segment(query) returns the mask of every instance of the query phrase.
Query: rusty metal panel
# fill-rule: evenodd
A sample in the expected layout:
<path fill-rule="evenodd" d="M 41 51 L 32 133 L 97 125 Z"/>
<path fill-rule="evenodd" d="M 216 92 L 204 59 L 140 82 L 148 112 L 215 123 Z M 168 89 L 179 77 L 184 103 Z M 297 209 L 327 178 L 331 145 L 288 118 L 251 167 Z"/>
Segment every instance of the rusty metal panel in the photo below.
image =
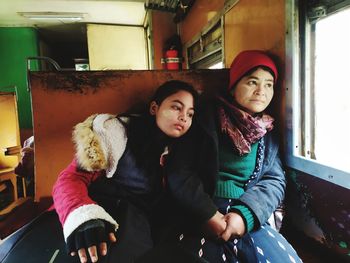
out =
<path fill-rule="evenodd" d="M 138 108 L 147 104 L 153 93 L 159 85 L 168 80 L 177 79 L 189 82 L 198 90 L 213 90 L 228 85 L 228 69 L 218 70 L 174 71 L 101 71 L 79 72 L 31 72 L 29 77 L 32 100 L 33 116 L 33 125 L 35 140 L 35 199 L 38 200 L 43 197 L 51 196 L 52 187 L 60 171 L 66 167 L 73 158 L 73 145 L 71 141 L 72 126 L 83 120 L 88 116 L 95 113 L 121 113 L 132 108 Z"/>

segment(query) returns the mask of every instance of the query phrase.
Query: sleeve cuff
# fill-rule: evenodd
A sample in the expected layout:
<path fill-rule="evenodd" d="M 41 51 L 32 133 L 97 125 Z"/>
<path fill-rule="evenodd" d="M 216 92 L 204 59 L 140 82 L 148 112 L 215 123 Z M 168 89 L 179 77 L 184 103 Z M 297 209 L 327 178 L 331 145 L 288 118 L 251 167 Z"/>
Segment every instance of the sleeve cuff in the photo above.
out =
<path fill-rule="evenodd" d="M 118 224 L 102 207 L 95 204 L 90 204 L 88 205 L 84 205 L 77 208 L 70 213 L 67 218 L 63 226 L 63 232 L 65 240 L 66 242 L 68 237 L 68 236 L 78 227 L 82 224 L 92 219 L 102 219 L 112 224 L 115 228 L 116 229 L 118 229 Z"/>
<path fill-rule="evenodd" d="M 234 205 L 236 206 L 231 206 L 231 209 L 239 212 L 243 218 L 244 219 L 247 231 L 248 232 L 249 232 L 254 229 L 254 223 L 255 225 L 254 218 L 254 217 L 252 213 L 249 208 L 243 205 Z"/>

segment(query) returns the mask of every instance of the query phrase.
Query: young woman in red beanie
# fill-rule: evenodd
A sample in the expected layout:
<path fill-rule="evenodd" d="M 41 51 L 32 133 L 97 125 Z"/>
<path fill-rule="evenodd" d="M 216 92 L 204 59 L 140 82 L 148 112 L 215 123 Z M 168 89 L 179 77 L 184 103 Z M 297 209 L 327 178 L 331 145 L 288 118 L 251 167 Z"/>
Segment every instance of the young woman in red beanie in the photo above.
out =
<path fill-rule="evenodd" d="M 286 184 L 285 176 L 279 156 L 278 139 L 273 124 L 274 119 L 264 112 L 272 100 L 278 73 L 274 61 L 264 51 L 251 50 L 241 52 L 234 60 L 230 68 L 230 85 L 213 97 L 202 96 L 203 100 L 196 110 L 197 124 L 191 135 L 182 139 L 173 149 L 168 159 L 166 168 L 169 190 L 177 205 L 181 210 L 181 216 L 187 229 L 181 231 L 176 237 L 176 246 L 199 258 L 212 262 L 302 262 L 296 252 L 286 240 L 275 230 L 267 224 L 268 219 L 283 200 Z"/>

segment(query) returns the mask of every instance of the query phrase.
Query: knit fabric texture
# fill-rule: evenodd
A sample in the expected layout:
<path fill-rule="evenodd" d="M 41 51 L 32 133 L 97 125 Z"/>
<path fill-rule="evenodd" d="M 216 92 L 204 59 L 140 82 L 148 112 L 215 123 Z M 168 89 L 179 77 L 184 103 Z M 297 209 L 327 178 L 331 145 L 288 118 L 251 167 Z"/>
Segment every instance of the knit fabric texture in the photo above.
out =
<path fill-rule="evenodd" d="M 238 199 L 244 192 L 244 185 L 250 177 L 254 170 L 255 166 L 258 146 L 258 142 L 252 144 L 251 152 L 245 155 L 240 156 L 232 150 L 231 142 L 223 135 L 219 140 L 219 171 L 215 194 L 216 197 L 231 199 Z M 254 217 L 249 208 L 243 205 L 235 205 L 230 208 L 241 214 L 244 219 L 248 231 L 251 231 L 254 227 Z"/>
<path fill-rule="evenodd" d="M 238 80 L 240 80 L 245 73 L 254 68 L 258 66 L 265 66 L 269 68 L 273 71 L 274 75 L 274 82 L 276 83 L 278 75 L 278 71 L 274 62 L 267 54 L 267 53 L 261 50 L 247 50 L 238 54 L 231 64 L 230 69 L 230 79 L 229 83 L 228 90 L 231 90 Z"/>

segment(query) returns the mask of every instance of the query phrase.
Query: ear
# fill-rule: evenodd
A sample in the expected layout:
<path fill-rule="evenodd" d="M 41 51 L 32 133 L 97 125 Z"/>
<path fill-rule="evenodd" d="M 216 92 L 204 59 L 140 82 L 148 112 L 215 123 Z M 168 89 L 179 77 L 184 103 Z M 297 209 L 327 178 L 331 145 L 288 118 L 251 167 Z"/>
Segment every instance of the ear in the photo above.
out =
<path fill-rule="evenodd" d="M 149 111 L 151 115 L 156 115 L 156 114 L 158 110 L 158 106 L 156 102 L 154 101 L 153 100 L 150 104 Z"/>

